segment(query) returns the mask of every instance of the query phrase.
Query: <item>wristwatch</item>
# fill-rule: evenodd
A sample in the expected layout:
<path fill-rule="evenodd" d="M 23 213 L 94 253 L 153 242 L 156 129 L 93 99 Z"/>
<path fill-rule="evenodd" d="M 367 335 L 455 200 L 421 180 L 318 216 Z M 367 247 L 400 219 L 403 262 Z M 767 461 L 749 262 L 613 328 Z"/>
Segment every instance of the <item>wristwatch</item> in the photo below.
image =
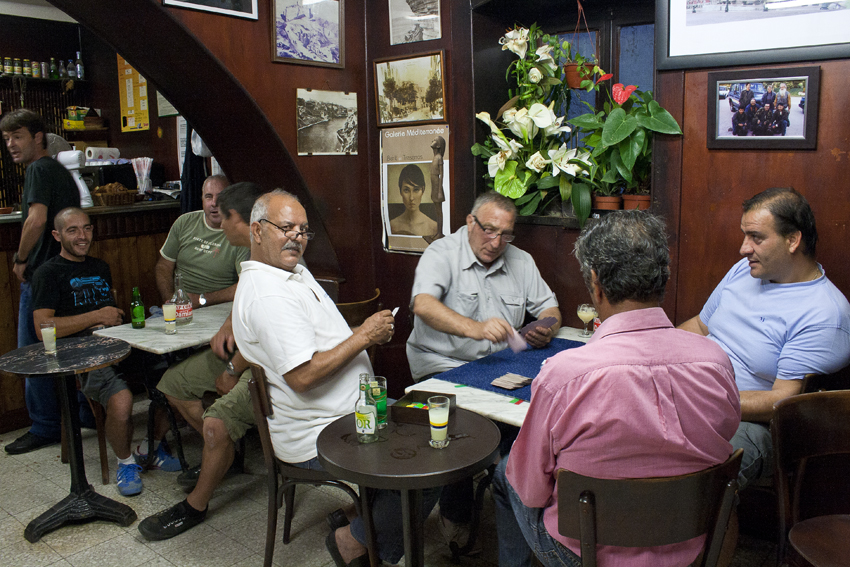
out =
<path fill-rule="evenodd" d="M 28 263 L 28 259 L 21 259 L 16 251 L 13 256 L 13 262 L 16 264 L 26 264 Z"/>
<path fill-rule="evenodd" d="M 208 302 L 207 301 L 204 294 L 202 292 L 199 296 L 199 305 L 202 306 L 206 306 L 204 305 Z"/>

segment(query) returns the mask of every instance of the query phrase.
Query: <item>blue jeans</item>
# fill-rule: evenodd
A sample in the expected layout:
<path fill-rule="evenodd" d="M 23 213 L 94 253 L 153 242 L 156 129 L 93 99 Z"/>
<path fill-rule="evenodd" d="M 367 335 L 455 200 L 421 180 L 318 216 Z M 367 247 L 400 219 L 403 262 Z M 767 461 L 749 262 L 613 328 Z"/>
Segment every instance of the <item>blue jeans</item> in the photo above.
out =
<path fill-rule="evenodd" d="M 760 423 L 742 421 L 730 442 L 734 451 L 740 448 L 744 450 L 738 477 L 739 490 L 743 490 L 750 483 L 763 478 L 770 478 L 773 474 L 773 448 L 771 434 L 768 427 Z"/>
<path fill-rule="evenodd" d="M 547 567 L 581 567 L 581 560 L 577 555 L 549 535 L 543 521 L 543 508 L 530 508 L 525 506 L 508 481 L 505 474 L 508 458 L 503 458 L 497 467 L 492 484 L 497 516 L 497 529 L 500 567 L 532 567 L 534 563 L 534 556 Z"/>
<path fill-rule="evenodd" d="M 25 380 L 25 398 L 27 410 L 32 421 L 30 432 L 40 437 L 58 441 L 60 439 L 61 425 L 60 411 L 55 387 L 55 383 L 53 379 L 41 377 L 30 377 Z M 20 295 L 18 329 L 18 347 L 20 348 L 40 342 L 34 330 L 32 300 L 32 291 L 30 282 L 21 282 L 20 287 Z"/>

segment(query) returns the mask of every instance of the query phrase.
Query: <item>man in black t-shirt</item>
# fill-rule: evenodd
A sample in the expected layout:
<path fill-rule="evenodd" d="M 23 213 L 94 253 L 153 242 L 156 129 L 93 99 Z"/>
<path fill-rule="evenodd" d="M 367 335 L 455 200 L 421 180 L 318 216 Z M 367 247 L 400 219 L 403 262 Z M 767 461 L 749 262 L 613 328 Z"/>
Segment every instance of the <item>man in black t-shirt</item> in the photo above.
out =
<path fill-rule="evenodd" d="M 30 281 L 36 269 L 48 259 L 58 254 L 60 247 L 51 234 L 51 221 L 59 211 L 67 207 L 80 207 L 79 191 L 69 172 L 47 153 L 46 124 L 40 115 L 27 109 L 18 109 L 5 114 L 0 122 L 4 142 L 14 163 L 26 166 L 25 178 L 21 202 L 22 228 L 20 243 L 14 257 L 14 273 L 21 282 L 18 321 L 18 348 L 39 342 L 32 324 L 32 294 Z M 32 422 L 31 429 L 21 437 L 5 446 L 5 452 L 12 454 L 22 454 L 59 441 L 61 428 L 59 406 L 52 380 L 33 377 L 26 380 L 26 406 Z"/>
<path fill-rule="evenodd" d="M 102 260 L 88 256 L 92 240 L 92 227 L 88 215 L 79 208 L 69 207 L 56 214 L 52 235 L 61 245 L 60 254 L 44 263 L 33 275 L 33 315 L 36 334 L 41 334 L 40 324 L 50 320 L 54 321 L 57 338 L 89 334 L 94 327 L 121 325 L 124 311 L 116 307 L 112 291 L 111 273 L 108 264 Z M 132 438 L 132 395 L 123 379 L 116 374 L 112 366 L 89 372 L 81 377 L 81 390 L 89 398 L 98 402 L 106 408 L 105 434 L 118 459 L 117 472 L 117 486 L 120 493 L 126 496 L 140 494 L 142 487 L 140 475 L 141 468 L 132 457 L 130 446 Z"/>

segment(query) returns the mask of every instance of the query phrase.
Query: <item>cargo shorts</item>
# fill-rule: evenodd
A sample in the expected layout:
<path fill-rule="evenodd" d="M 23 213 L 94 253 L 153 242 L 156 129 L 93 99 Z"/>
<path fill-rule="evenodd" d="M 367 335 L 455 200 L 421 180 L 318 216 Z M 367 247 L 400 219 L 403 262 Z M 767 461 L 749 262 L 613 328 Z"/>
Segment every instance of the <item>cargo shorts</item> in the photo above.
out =
<path fill-rule="evenodd" d="M 185 401 L 201 400 L 206 392 L 216 392 L 215 380 L 226 369 L 226 362 L 220 359 L 209 348 L 195 354 L 167 370 L 157 386 L 158 390 L 164 394 Z M 255 422 L 248 384 L 251 375 L 250 368 L 241 374 L 239 380 L 232 390 L 215 401 L 203 414 L 203 418 L 212 417 L 222 420 L 231 439 L 235 442 L 242 438 L 247 431 Z"/>
<path fill-rule="evenodd" d="M 128 389 L 126 382 L 115 371 L 113 366 L 109 366 L 104 368 L 91 371 L 80 376 L 81 390 L 86 397 L 97 402 L 106 408 L 110 398 L 121 391 Z"/>

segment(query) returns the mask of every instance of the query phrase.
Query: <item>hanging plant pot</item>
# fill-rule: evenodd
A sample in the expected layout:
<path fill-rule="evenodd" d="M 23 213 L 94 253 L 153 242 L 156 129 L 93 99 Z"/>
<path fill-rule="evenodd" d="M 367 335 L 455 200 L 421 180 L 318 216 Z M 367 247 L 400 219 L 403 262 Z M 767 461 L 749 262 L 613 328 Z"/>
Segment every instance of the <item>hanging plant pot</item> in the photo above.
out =
<path fill-rule="evenodd" d="M 623 210 L 645 210 L 649 209 L 651 202 L 651 195 L 639 195 L 627 194 L 622 196 L 623 200 Z"/>
<path fill-rule="evenodd" d="M 579 89 L 583 79 L 581 69 L 582 65 L 571 63 L 565 65 L 564 68 L 566 77 L 565 78 L 567 85 L 572 89 Z"/>
<path fill-rule="evenodd" d="M 622 197 L 618 195 L 616 196 L 598 196 L 594 194 L 592 197 L 592 208 L 598 210 L 618 210 L 622 208 Z"/>

